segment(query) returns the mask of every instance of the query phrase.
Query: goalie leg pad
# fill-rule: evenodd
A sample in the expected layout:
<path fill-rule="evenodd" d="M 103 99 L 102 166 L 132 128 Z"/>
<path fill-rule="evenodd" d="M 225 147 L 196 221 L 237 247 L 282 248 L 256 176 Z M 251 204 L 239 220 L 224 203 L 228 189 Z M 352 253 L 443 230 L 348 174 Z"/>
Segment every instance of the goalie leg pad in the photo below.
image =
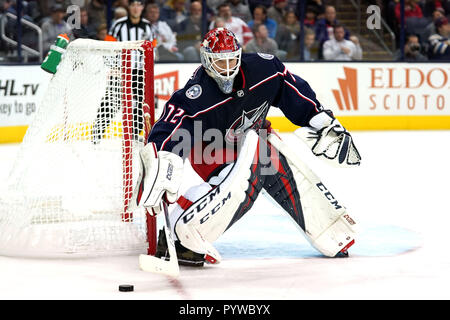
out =
<path fill-rule="evenodd" d="M 268 139 L 270 143 L 279 153 L 280 163 L 276 164 L 285 172 L 286 179 L 290 182 L 286 185 L 285 189 L 290 199 L 295 199 L 286 204 L 270 190 L 266 182 L 265 187 L 271 195 L 294 219 L 302 230 L 310 243 L 323 254 L 330 257 L 336 256 L 339 252 L 347 250 L 354 242 L 354 238 L 356 233 L 354 220 L 349 215 L 346 210 L 334 197 L 319 178 L 307 167 L 303 163 L 291 148 L 284 143 L 280 138 L 273 134 L 271 134 Z M 295 203 L 298 206 L 297 211 L 292 210 Z M 286 170 L 286 164 L 290 170 Z"/>
<path fill-rule="evenodd" d="M 265 177 L 264 189 L 294 220 L 302 230 L 305 230 L 305 224 L 301 202 L 300 196 L 294 176 L 294 175 L 286 158 L 275 149 L 271 153 L 271 160 L 274 174 Z"/>
<path fill-rule="evenodd" d="M 177 212 L 173 211 L 174 223 L 174 233 L 183 246 L 195 252 L 202 253 L 220 261 L 220 256 L 212 245 L 237 219 L 236 215 L 241 216 L 249 210 L 253 201 L 248 199 L 248 194 L 257 195 L 263 186 L 256 188 L 253 183 L 259 179 L 252 179 L 255 175 L 255 171 L 258 167 L 257 159 L 259 139 L 255 132 L 250 131 L 246 136 L 237 160 L 232 166 L 225 178 L 215 187 L 205 183 L 188 191 L 181 199 L 183 203 L 178 202 Z M 183 198 L 187 200 L 185 203 Z"/>

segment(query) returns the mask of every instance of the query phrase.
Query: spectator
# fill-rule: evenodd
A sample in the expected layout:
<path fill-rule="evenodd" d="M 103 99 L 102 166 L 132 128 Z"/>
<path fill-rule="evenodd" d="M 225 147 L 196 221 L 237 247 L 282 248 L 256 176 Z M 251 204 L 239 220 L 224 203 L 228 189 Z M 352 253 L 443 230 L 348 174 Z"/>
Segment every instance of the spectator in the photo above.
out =
<path fill-rule="evenodd" d="M 72 31 L 69 25 L 64 21 L 64 17 L 66 13 L 65 8 L 59 4 L 55 4 L 51 9 L 51 19 L 43 23 L 41 27 L 43 36 L 43 48 L 45 56 L 49 50 L 51 45 L 53 45 L 58 35 L 66 33 L 72 39 Z"/>
<path fill-rule="evenodd" d="M 104 2 L 104 0 L 91 0 L 87 8 L 88 8 L 89 22 L 90 20 L 93 24 L 96 29 L 100 24 L 105 24 L 106 22 L 107 8 Z"/>
<path fill-rule="evenodd" d="M 29 2 L 27 1 L 22 1 L 22 18 L 28 21 L 33 22 L 34 22 L 33 18 L 28 14 L 29 12 Z M 5 1 L 6 3 L 6 8 L 7 6 L 6 12 L 12 13 L 13 14 L 17 16 L 17 1 L 15 0 L 8 0 L 10 1 Z"/>
<path fill-rule="evenodd" d="M 161 8 L 160 15 L 160 20 L 167 22 L 169 26 L 173 29 L 182 21 L 187 18 L 187 13 L 185 8 L 186 0 L 168 0 L 165 5 Z"/>
<path fill-rule="evenodd" d="M 38 42 L 36 38 L 36 33 L 25 26 L 22 26 L 22 36 L 21 40 L 23 45 L 37 49 L 38 45 Z M 11 38 L 17 40 L 17 27 L 16 20 L 10 19 L 6 19 L 5 30 L 6 35 Z M 4 1 L 3 5 L 0 1 L 0 7 L 3 7 L 4 12 L 13 14 L 17 16 L 17 1 L 15 0 Z M 28 1 L 22 1 L 22 19 L 35 23 L 33 19 L 29 14 L 30 10 L 29 9 L 30 6 Z M 2 11 L 0 8 L 0 12 Z"/>
<path fill-rule="evenodd" d="M 287 11 L 288 1 L 289 0 L 274 0 L 273 2 L 273 6 L 267 9 L 267 16 L 275 21 L 278 25 L 282 23 L 285 15 Z"/>
<path fill-rule="evenodd" d="M 444 9 L 440 8 L 434 11 L 432 15 L 432 21 L 425 27 L 424 34 L 424 38 L 420 39 L 422 43 L 426 42 L 430 36 L 437 33 L 435 26 L 435 21 L 440 18 L 443 17 L 445 17 L 445 13 Z"/>
<path fill-rule="evenodd" d="M 218 7 L 222 4 L 228 1 L 224 0 L 206 0 L 207 8 L 211 8 L 212 12 L 213 10 L 213 15 L 217 15 L 218 13 Z"/>
<path fill-rule="evenodd" d="M 250 10 L 248 5 L 244 4 L 242 0 L 229 0 L 228 2 L 230 6 L 232 14 L 232 16 L 237 17 L 241 19 L 246 22 L 250 21 L 252 17 Z"/>
<path fill-rule="evenodd" d="M 0 3 L 0 14 L 4 14 L 8 9 L 11 5 L 10 0 L 1 0 Z"/>
<path fill-rule="evenodd" d="M 175 30 L 173 30 L 177 32 L 177 38 L 178 46 L 184 57 L 185 61 L 195 62 L 200 61 L 200 57 L 199 53 L 200 45 L 202 38 L 201 28 L 202 18 L 202 3 L 199 1 L 193 1 L 190 5 L 188 18 L 184 20 L 179 24 L 177 26 Z"/>
<path fill-rule="evenodd" d="M 248 22 L 248 26 L 252 29 L 254 25 L 259 24 L 263 24 L 267 27 L 269 37 L 273 39 L 275 38 L 277 30 L 277 23 L 272 19 L 267 16 L 267 8 L 261 5 L 257 5 L 259 6 L 256 6 L 253 12 L 253 20 L 252 20 Z"/>
<path fill-rule="evenodd" d="M 106 24 L 102 24 L 97 27 L 95 39 L 97 40 L 104 41 L 117 41 L 117 39 L 110 35 L 109 36 L 107 26 Z"/>
<path fill-rule="evenodd" d="M 294 59 L 299 59 L 299 49 L 300 45 L 299 41 L 300 29 L 300 25 L 294 10 L 290 10 L 285 13 L 282 23 L 279 24 L 276 37 L 276 41 L 278 44 L 280 50 L 284 50 L 287 54 L 286 58 L 287 60 Z"/>
<path fill-rule="evenodd" d="M 46 2 L 47 4 L 48 9 L 46 13 L 49 15 L 51 15 L 51 8 L 55 5 L 60 5 L 64 8 L 66 9 L 68 6 L 72 5 L 72 0 L 47 0 L 41 1 L 37 0 L 40 2 Z M 84 1 L 82 4 L 81 2 L 81 7 L 84 6 Z M 15 2 L 18 0 L 12 0 L 11 1 Z M 79 0 L 80 2 L 82 1 L 80 0 Z M 23 3 L 23 0 L 22 1 Z"/>
<path fill-rule="evenodd" d="M 278 46 L 275 40 L 269 37 L 267 27 L 263 24 L 254 25 L 253 30 L 254 38 L 248 42 L 248 43 L 245 47 L 245 52 L 253 52 L 264 53 L 273 55 L 278 56 Z"/>
<path fill-rule="evenodd" d="M 316 27 L 315 32 L 316 36 L 316 40 L 321 44 L 330 39 L 333 39 L 334 35 L 334 30 L 333 26 L 339 24 L 336 18 L 336 11 L 334 6 L 329 5 L 325 7 L 325 16 L 321 19 L 316 22 Z M 349 39 L 349 32 L 345 29 L 345 39 Z"/>
<path fill-rule="evenodd" d="M 218 28 L 225 28 L 225 23 L 224 19 L 220 17 L 216 17 L 213 22 L 213 27 L 212 27 L 213 29 Z"/>
<path fill-rule="evenodd" d="M 38 1 L 34 0 L 31 0 L 27 1 L 28 5 L 27 4 L 26 14 L 31 17 L 35 24 L 36 23 L 37 23 L 41 17 L 41 13 L 39 9 L 39 6 Z M 24 0 L 23 3 L 25 2 Z"/>
<path fill-rule="evenodd" d="M 233 32 L 236 36 L 241 46 L 245 46 L 253 37 L 252 31 L 246 23 L 242 19 L 232 16 L 230 4 L 226 3 L 222 3 L 217 9 L 218 13 L 218 17 L 221 17 L 225 22 L 225 27 L 229 30 Z M 214 22 L 211 22 L 209 29 L 212 29 Z"/>
<path fill-rule="evenodd" d="M 124 7 L 116 7 L 114 10 L 114 17 L 111 24 L 113 24 L 118 20 L 122 18 L 127 16 L 128 14 L 128 12 L 126 8 Z"/>
<path fill-rule="evenodd" d="M 43 23 L 42 19 L 43 17 L 47 17 L 51 14 L 50 5 L 48 1 L 37 1 L 38 8 L 39 14 L 40 12 L 39 21 Z M 7 1 L 9 0 L 5 0 Z"/>
<path fill-rule="evenodd" d="M 318 44 L 315 39 L 315 34 L 313 30 L 308 28 L 305 28 L 304 41 L 304 61 L 316 61 L 318 58 L 318 52 L 319 48 Z"/>
<path fill-rule="evenodd" d="M 336 18 L 336 11 L 334 6 L 328 5 L 325 8 L 324 18 L 320 19 L 316 22 L 316 26 L 315 31 L 316 39 L 319 44 L 319 59 L 322 59 L 323 47 L 324 42 L 334 38 L 334 27 L 332 26 L 339 24 Z M 350 35 L 348 31 L 345 28 L 345 34 L 344 38 L 348 40 Z"/>
<path fill-rule="evenodd" d="M 404 15 L 405 19 L 408 18 L 412 17 L 419 18 L 423 18 L 423 14 L 421 9 L 419 5 L 418 4 L 417 5 L 415 0 L 405 0 L 405 10 Z M 395 16 L 398 24 L 400 21 L 401 6 L 399 2 L 395 7 Z"/>
<path fill-rule="evenodd" d="M 435 21 L 435 25 L 437 32 L 436 34 L 432 35 L 429 39 L 428 56 L 429 60 L 450 61 L 450 39 L 449 41 L 450 33 L 450 25 L 446 17 L 441 17 Z"/>
<path fill-rule="evenodd" d="M 80 11 L 80 28 L 76 29 L 76 28 L 73 29 L 73 33 L 75 38 L 89 38 L 94 39 L 96 36 L 96 30 L 93 26 L 93 25 L 89 23 L 89 18 L 87 8 L 81 8 Z"/>
<path fill-rule="evenodd" d="M 67 8 L 67 6 L 73 4 L 68 0 L 46 0 L 42 1 L 38 0 L 28 1 L 30 2 L 34 2 L 33 9 L 31 9 L 36 11 L 33 14 L 34 21 L 40 25 L 41 25 L 48 20 L 50 20 L 51 13 L 51 9 L 55 4 L 59 4 L 65 8 Z M 82 8 L 84 5 L 84 1 L 81 6 Z M 8 0 L 12 2 L 17 0 Z M 22 3 L 24 2 L 23 0 Z"/>
<path fill-rule="evenodd" d="M 429 17 L 433 15 L 433 14 L 436 10 L 441 9 L 444 15 L 444 16 L 449 15 L 450 15 L 450 1 L 448 0 L 425 0 L 422 7 L 423 9 L 423 14 L 425 17 Z"/>
<path fill-rule="evenodd" d="M 324 1 L 320 0 L 307 0 L 307 8 L 308 8 L 315 13 L 316 18 L 323 18 L 325 12 L 325 8 Z"/>
<path fill-rule="evenodd" d="M 404 60 L 407 61 L 425 61 L 428 59 L 423 55 L 421 53 L 421 47 L 418 36 L 414 34 L 411 34 L 406 36 L 406 42 L 404 48 Z M 401 54 L 399 50 L 396 54 L 395 60 L 400 61 L 401 59 Z"/>
<path fill-rule="evenodd" d="M 315 11 L 312 7 L 307 7 L 305 15 L 304 24 L 307 27 L 315 29 L 317 14 Z"/>
<path fill-rule="evenodd" d="M 248 3 L 251 15 L 253 15 L 254 10 L 256 7 L 261 5 L 267 8 L 271 7 L 273 2 L 273 0 L 247 0 L 247 4 Z M 296 1 L 298 0 L 294 0 Z"/>
<path fill-rule="evenodd" d="M 154 3 L 151 3 L 146 6 L 145 17 L 150 23 L 154 37 L 156 38 L 157 42 L 156 52 L 157 60 L 166 61 L 182 60 L 183 58 L 182 54 L 178 53 L 178 49 L 177 44 L 176 37 L 174 33 L 170 27 L 166 22 L 159 19 L 160 15 L 160 10 L 158 5 Z"/>
<path fill-rule="evenodd" d="M 8 9 L 11 5 L 10 0 L 1 0 L 0 3 L 0 14 L 3 14 L 8 11 Z"/>
<path fill-rule="evenodd" d="M 362 50 L 358 42 L 355 43 L 356 37 L 352 37 L 352 41 L 344 39 L 345 33 L 345 28 L 341 25 L 335 25 L 334 28 L 334 38 L 326 41 L 323 46 L 323 57 L 327 60 L 340 60 L 344 61 L 357 60 L 362 60 Z"/>
<path fill-rule="evenodd" d="M 107 26 L 106 24 L 102 24 L 97 27 L 96 38 L 96 40 L 106 41 L 105 40 L 108 34 Z"/>

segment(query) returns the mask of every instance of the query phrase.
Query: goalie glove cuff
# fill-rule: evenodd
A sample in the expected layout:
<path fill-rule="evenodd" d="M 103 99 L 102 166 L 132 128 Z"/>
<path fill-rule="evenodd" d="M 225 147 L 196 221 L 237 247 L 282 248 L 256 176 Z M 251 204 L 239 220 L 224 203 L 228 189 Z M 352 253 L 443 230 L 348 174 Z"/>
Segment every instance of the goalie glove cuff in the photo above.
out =
<path fill-rule="evenodd" d="M 340 124 L 334 116 L 331 110 L 325 110 L 321 111 L 310 119 L 309 123 L 311 127 L 317 130 L 319 130 L 330 125 L 335 121 Z"/>

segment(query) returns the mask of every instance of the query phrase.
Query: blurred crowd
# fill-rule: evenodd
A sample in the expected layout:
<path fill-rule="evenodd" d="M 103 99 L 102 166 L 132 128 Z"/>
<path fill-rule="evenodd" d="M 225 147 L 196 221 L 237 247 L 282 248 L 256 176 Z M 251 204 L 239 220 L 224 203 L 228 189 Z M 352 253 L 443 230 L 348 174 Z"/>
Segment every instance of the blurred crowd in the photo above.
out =
<path fill-rule="evenodd" d="M 448 19 L 450 18 L 450 0 L 405 0 L 404 20 L 406 37 L 405 35 L 404 57 L 406 61 L 418 61 L 435 60 L 450 61 L 450 27 Z M 386 1 L 386 17 L 387 21 L 399 38 L 401 18 L 401 8 L 399 0 Z M 396 54 L 396 59 L 400 60 L 400 50 Z"/>
<path fill-rule="evenodd" d="M 306 0 L 306 11 L 304 15 L 303 52 L 300 52 L 300 26 L 297 0 L 206 0 L 207 28 L 225 26 L 234 32 L 242 45 L 244 52 L 258 52 L 276 55 L 283 61 L 299 61 L 302 56 L 305 61 L 328 60 L 363 60 L 363 51 L 358 36 L 350 32 L 347 26 L 336 19 L 336 7 L 332 5 L 336 1 L 318 0 Z M 109 35 L 116 21 L 128 16 L 130 4 L 128 0 L 118 0 L 112 1 L 111 23 L 108 29 L 107 0 L 22 0 L 22 18 L 37 25 L 42 29 L 44 54 L 48 51 L 59 33 L 67 33 L 72 39 L 85 38 L 104 40 Z M 202 28 L 202 0 L 147 0 L 142 5 L 141 18 L 147 20 L 151 25 L 153 36 L 157 41 L 159 61 L 199 61 L 199 51 Z M 450 60 L 450 26 L 447 19 L 450 13 L 450 0 L 405 0 L 406 38 L 404 53 L 406 60 L 422 61 L 427 60 Z M 398 43 L 400 26 L 400 5 L 398 0 L 368 0 L 366 4 L 377 4 L 382 10 L 382 15 L 396 34 Z M 17 14 L 16 0 L 0 0 L 0 16 L 8 12 Z M 25 45 L 36 48 L 37 37 L 35 32 L 24 27 L 22 41 Z M 75 29 L 69 22 L 70 10 L 75 5 L 80 8 L 80 24 Z M 15 49 L 0 38 L 0 58 L 12 53 Z M 6 33 L 15 34 L 15 23 L 9 22 L 6 26 Z M 395 58 L 401 57 L 399 49 Z"/>

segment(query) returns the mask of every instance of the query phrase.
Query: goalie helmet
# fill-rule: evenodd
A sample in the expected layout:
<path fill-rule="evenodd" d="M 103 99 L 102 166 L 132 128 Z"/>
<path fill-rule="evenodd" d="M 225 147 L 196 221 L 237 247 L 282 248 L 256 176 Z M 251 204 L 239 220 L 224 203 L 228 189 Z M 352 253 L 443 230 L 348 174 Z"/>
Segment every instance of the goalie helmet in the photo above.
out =
<path fill-rule="evenodd" d="M 241 56 L 242 50 L 236 37 L 233 32 L 225 28 L 217 28 L 208 32 L 205 36 L 200 48 L 200 52 L 201 62 L 206 71 L 217 83 L 221 91 L 227 94 L 231 93 L 233 85 L 234 79 L 238 73 L 241 62 Z"/>

